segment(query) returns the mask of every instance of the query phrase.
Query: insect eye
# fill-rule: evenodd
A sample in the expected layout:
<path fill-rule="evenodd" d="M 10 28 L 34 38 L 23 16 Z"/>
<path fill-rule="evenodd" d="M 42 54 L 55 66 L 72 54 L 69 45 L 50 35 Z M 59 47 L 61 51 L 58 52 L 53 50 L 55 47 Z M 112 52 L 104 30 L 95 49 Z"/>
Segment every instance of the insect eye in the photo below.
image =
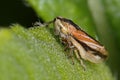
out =
<path fill-rule="evenodd" d="M 54 18 L 53 22 L 55 22 L 57 19 L 58 18 Z"/>

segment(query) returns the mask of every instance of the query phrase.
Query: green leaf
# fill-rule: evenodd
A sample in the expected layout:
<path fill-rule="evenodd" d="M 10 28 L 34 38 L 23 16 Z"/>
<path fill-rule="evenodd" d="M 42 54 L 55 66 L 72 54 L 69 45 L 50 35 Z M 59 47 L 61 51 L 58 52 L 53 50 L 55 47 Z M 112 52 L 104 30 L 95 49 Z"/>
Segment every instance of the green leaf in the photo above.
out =
<path fill-rule="evenodd" d="M 18 25 L 14 25 L 13 27 L 12 25 L 12 29 L 4 29 L 0 30 L 0 66 L 1 64 L 0 71 L 0 80 L 114 80 L 111 72 L 108 66 L 104 63 L 98 64 L 94 64 L 87 61 L 84 61 L 85 66 L 86 64 L 87 69 L 85 72 L 75 57 L 74 60 L 75 64 L 73 66 L 70 58 L 69 60 L 65 55 L 69 52 L 64 52 L 64 47 L 56 36 L 54 35 L 53 26 L 49 28 L 40 27 L 36 27 L 28 29 L 24 29 L 22 26 Z M 110 33 L 111 29 L 112 28 L 108 29 L 110 25 L 106 23 L 105 15 L 102 9 L 103 3 L 101 6 L 100 0 L 94 0 L 96 1 L 88 0 L 26 0 L 40 18 L 44 20 L 45 22 L 53 20 L 56 16 L 61 16 L 72 20 L 93 37 L 96 37 L 96 32 L 98 33 L 101 41 L 106 44 L 111 53 L 116 53 L 114 41 L 114 37 L 110 35 L 112 34 Z M 92 8 L 90 2 L 93 2 L 94 8 L 92 5 Z M 117 25 L 114 21 L 113 26 L 115 23 L 118 27 L 119 22 Z M 93 15 L 95 12 L 96 14 L 96 10 L 98 14 Z M 112 20 L 112 18 L 109 19 Z"/>
<path fill-rule="evenodd" d="M 89 4 L 91 5 L 91 12 L 93 15 L 94 21 L 95 19 L 95 24 L 97 25 L 97 29 L 101 38 L 100 38 L 103 43 L 104 41 L 104 45 L 105 43 L 108 49 L 109 54 L 109 58 L 108 63 L 112 69 L 112 70 L 114 73 L 116 77 L 117 79 L 118 77 L 118 80 L 120 79 L 120 67 L 119 69 L 120 64 L 119 62 L 120 60 L 119 55 L 120 57 L 119 51 L 120 53 L 120 30 L 119 32 L 120 28 L 119 26 L 120 24 L 120 1 L 118 0 L 98 0 L 94 1 L 90 0 L 89 2 L 93 4 Z M 117 72 L 117 76 L 116 74 Z M 98 13 L 100 14 L 97 14 Z"/>
<path fill-rule="evenodd" d="M 115 72 L 119 73 L 118 74 L 120 80 L 120 73 L 119 75 L 120 71 L 120 67 L 119 69 L 120 63 L 119 64 L 120 57 L 119 59 L 120 53 L 119 55 L 120 49 L 120 30 L 119 32 L 120 28 L 120 1 L 118 0 L 105 0 L 107 1 L 103 0 L 102 2 L 103 2 L 105 10 L 105 12 L 107 16 L 106 17 L 108 20 L 109 26 L 111 29 L 112 34 L 109 36 L 113 36 L 113 39 L 115 39 L 115 45 L 113 49 L 110 50 L 114 50 L 111 54 L 111 61 L 110 59 L 111 63 L 111 64 L 115 64 L 113 65 L 111 65 L 115 71 Z"/>
<path fill-rule="evenodd" d="M 109 58 L 108 63 L 110 67 L 111 67 L 113 72 L 116 72 L 113 74 L 118 74 L 119 77 L 120 75 L 120 70 L 119 65 L 120 67 L 119 61 L 120 61 L 119 57 L 120 47 L 120 26 L 119 28 L 120 22 L 120 1 L 118 0 L 27 0 L 31 7 L 35 10 L 39 17 L 43 19 L 45 21 L 49 21 L 57 16 L 60 16 L 65 17 L 71 19 L 76 23 L 83 29 L 87 32 L 94 37 L 96 37 L 96 33 L 101 42 L 105 45 L 109 53 Z"/>
<path fill-rule="evenodd" d="M 54 19 L 56 16 L 60 16 L 65 17 L 71 19 L 83 29 L 89 33 L 94 37 L 96 36 L 95 33 L 95 26 L 93 22 L 92 18 L 90 14 L 91 14 L 88 7 L 87 0 L 27 0 L 27 1 L 34 10 L 35 10 L 39 17 L 46 21 L 50 21 Z"/>
<path fill-rule="evenodd" d="M 84 62 L 87 68 L 87 69 L 85 72 L 75 57 L 74 60 L 75 64 L 74 65 L 72 64 L 70 59 L 66 58 L 68 57 L 64 55 L 68 53 L 64 51 L 64 46 L 62 45 L 61 44 L 57 37 L 53 35 L 53 28 L 50 33 L 49 28 L 46 29 L 45 27 L 36 27 L 28 29 L 24 29 L 22 26 L 18 25 L 14 25 L 13 27 L 12 25 L 12 29 L 1 29 L 0 32 L 0 66 L 0 80 L 97 80 L 114 80 L 110 71 L 108 67 L 103 63 L 99 64 L 95 64 L 85 61 Z"/>

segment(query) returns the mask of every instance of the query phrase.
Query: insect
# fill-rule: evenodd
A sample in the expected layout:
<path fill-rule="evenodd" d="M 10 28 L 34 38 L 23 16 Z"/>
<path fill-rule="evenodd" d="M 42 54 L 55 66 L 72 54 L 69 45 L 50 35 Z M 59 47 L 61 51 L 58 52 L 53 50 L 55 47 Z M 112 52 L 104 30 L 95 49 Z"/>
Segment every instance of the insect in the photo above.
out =
<path fill-rule="evenodd" d="M 76 56 L 76 57 L 80 62 L 83 68 L 86 69 L 86 67 L 83 63 L 82 59 L 85 60 L 89 61 L 93 63 L 99 63 L 105 60 L 106 60 L 106 59 L 108 56 L 108 54 L 106 50 L 102 44 L 101 44 L 96 40 L 89 35 L 84 31 L 77 25 L 71 20 L 64 18 L 60 17 L 56 17 L 55 19 L 47 23 L 43 24 L 45 26 L 51 24 L 49 23 L 53 23 L 54 24 L 55 34 L 56 35 L 58 35 L 59 36 L 61 41 L 66 45 L 65 49 L 69 48 L 70 49 L 70 53 L 68 54 L 70 54 L 74 53 Z"/>

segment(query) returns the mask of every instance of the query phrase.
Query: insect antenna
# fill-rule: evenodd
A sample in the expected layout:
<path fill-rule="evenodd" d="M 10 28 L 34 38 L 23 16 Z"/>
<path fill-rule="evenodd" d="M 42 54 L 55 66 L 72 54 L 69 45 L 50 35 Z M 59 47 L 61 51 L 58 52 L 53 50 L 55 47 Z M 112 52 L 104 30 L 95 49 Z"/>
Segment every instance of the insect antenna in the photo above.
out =
<path fill-rule="evenodd" d="M 34 26 L 38 26 L 43 27 L 47 26 L 55 21 L 53 20 L 45 23 L 41 23 L 40 21 L 34 23 Z"/>

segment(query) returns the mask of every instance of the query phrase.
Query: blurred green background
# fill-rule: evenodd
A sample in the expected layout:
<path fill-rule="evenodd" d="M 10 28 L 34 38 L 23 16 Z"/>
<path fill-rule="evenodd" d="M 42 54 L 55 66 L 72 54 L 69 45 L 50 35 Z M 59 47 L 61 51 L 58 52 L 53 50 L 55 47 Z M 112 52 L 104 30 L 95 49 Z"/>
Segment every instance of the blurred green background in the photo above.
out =
<path fill-rule="evenodd" d="M 32 24 L 37 21 L 39 20 L 42 22 L 44 22 L 49 21 L 53 19 L 57 16 L 60 16 L 68 18 L 73 20 L 76 24 L 80 25 L 80 27 L 92 36 L 97 39 L 99 39 L 100 42 L 105 45 L 108 50 L 109 54 L 109 57 L 106 63 L 110 68 L 112 72 L 116 79 L 120 79 L 120 57 L 119 59 L 120 53 L 119 55 L 120 49 L 120 26 L 119 28 L 120 22 L 120 1 L 118 0 L 25 0 L 27 1 L 21 0 L 11 0 L 13 1 L 7 0 L 2 0 L 4 1 L 0 1 L 0 23 L 1 29 L 5 27 L 5 28 L 9 28 L 9 26 L 15 23 L 18 23 L 23 26 L 28 28 L 33 26 Z"/>

